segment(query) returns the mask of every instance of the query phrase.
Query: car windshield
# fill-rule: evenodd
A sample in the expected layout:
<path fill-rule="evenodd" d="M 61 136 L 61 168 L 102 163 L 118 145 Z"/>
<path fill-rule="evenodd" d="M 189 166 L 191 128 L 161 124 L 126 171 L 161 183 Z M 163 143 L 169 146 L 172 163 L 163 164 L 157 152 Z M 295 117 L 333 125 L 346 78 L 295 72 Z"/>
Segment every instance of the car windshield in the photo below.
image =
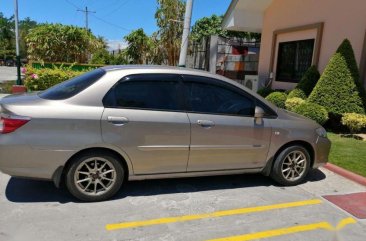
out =
<path fill-rule="evenodd" d="M 61 83 L 46 90 L 38 94 L 40 98 L 51 100 L 61 100 L 69 98 L 79 93 L 85 89 L 90 86 L 102 77 L 106 72 L 105 70 L 101 69 L 97 69 L 92 71 L 91 71 L 71 79 Z"/>

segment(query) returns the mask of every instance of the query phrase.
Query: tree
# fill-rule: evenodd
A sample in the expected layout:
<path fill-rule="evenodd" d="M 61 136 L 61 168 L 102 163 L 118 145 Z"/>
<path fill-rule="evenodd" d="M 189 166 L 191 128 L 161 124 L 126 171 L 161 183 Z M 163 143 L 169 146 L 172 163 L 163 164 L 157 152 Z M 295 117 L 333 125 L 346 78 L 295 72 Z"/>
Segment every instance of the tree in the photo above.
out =
<path fill-rule="evenodd" d="M 183 24 L 185 8 L 185 3 L 181 0 L 157 0 L 158 6 L 155 16 L 159 29 L 157 32 L 157 37 L 160 41 L 160 43 L 165 51 L 160 54 L 164 54 L 167 60 L 167 64 L 174 66 L 178 64 L 183 28 Z"/>
<path fill-rule="evenodd" d="M 32 20 L 28 17 L 23 20 L 19 21 L 19 38 L 20 52 L 20 56 L 25 57 L 27 56 L 27 49 L 26 38 L 30 31 L 38 25 L 37 22 Z"/>
<path fill-rule="evenodd" d="M 306 97 L 309 96 L 316 85 L 320 77 L 320 74 L 316 66 L 311 66 L 304 74 L 300 81 L 296 87 L 298 89 L 302 90 L 306 95 Z"/>
<path fill-rule="evenodd" d="M 223 16 L 211 15 L 213 16 L 208 17 L 204 17 L 196 21 L 192 28 L 191 37 L 192 41 L 201 41 L 203 38 L 208 37 L 212 35 L 218 35 L 224 37 L 233 37 L 246 38 L 249 40 L 255 39 L 259 41 L 262 35 L 258 33 L 242 32 L 231 31 L 223 30 L 222 28 Z"/>
<path fill-rule="evenodd" d="M 115 55 L 111 55 L 113 56 L 111 59 L 111 64 L 116 65 L 122 65 L 129 64 L 129 58 L 127 54 L 126 50 L 123 50 L 121 51 Z"/>
<path fill-rule="evenodd" d="M 195 41 L 200 41 L 202 38 L 214 35 L 224 36 L 226 34 L 221 25 L 223 20 L 222 16 L 213 15 L 209 17 L 204 17 L 196 21 L 192 28 L 191 35 L 191 39 Z"/>
<path fill-rule="evenodd" d="M 0 12 L 0 45 L 1 47 L 0 52 L 0 56 L 3 56 L 5 58 L 10 56 L 12 59 L 15 55 L 15 26 L 14 17 L 7 18 Z M 19 21 L 19 37 L 20 57 L 27 57 L 27 50 L 26 39 L 25 41 L 27 35 L 31 29 L 37 26 L 37 22 L 34 21 L 29 18 L 24 19 Z"/>
<path fill-rule="evenodd" d="M 129 58 L 127 55 L 125 50 L 119 51 L 118 53 L 114 54 L 112 54 L 105 49 L 100 49 L 92 55 L 92 57 L 90 61 L 91 64 L 96 64 L 113 65 L 117 65 L 128 64 L 129 62 Z"/>
<path fill-rule="evenodd" d="M 103 48 L 95 52 L 92 56 L 91 61 L 90 59 L 89 63 L 94 64 L 104 64 L 108 65 L 111 64 L 112 59 L 113 55 L 110 54 L 107 50 Z"/>
<path fill-rule="evenodd" d="M 39 61 L 58 62 L 71 62 L 86 63 L 88 59 L 88 55 L 93 53 L 104 47 L 104 43 L 88 31 L 83 28 L 68 25 L 56 24 L 42 24 L 30 30 L 30 31 L 26 39 L 28 47 L 28 54 L 30 59 Z"/>
<path fill-rule="evenodd" d="M 162 44 L 157 32 L 154 32 L 150 37 L 150 46 L 148 56 L 150 62 L 149 63 L 158 65 L 165 64 L 166 62 L 166 56 L 165 54 L 161 54 L 165 52 L 164 46 Z"/>
<path fill-rule="evenodd" d="M 4 17 L 4 16 L 0 11 L 0 56 L 4 58 L 5 59 L 9 55 L 13 57 L 15 54 L 15 40 L 13 22 L 13 17 L 9 18 Z"/>
<path fill-rule="evenodd" d="M 131 32 L 130 34 L 124 37 L 124 38 L 128 43 L 128 47 L 126 48 L 126 52 L 129 57 L 134 64 L 139 64 L 148 63 L 148 53 L 150 52 L 151 44 L 150 38 L 146 35 L 142 28 L 141 28 Z"/>
<path fill-rule="evenodd" d="M 357 113 L 361 114 L 365 113 L 364 103 L 365 97 L 364 90 L 361 83 L 358 69 L 353 50 L 349 40 L 345 39 L 336 52 L 331 58 L 319 80 L 309 97 L 309 102 L 315 103 L 325 107 L 328 112 L 337 116 L 343 115 L 345 113 Z"/>

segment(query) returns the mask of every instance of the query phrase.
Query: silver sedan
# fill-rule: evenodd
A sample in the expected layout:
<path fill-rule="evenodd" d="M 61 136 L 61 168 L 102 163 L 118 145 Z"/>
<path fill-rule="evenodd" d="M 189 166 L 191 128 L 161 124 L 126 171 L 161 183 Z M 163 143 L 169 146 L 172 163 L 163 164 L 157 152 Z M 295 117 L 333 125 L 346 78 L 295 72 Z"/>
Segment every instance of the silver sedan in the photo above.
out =
<path fill-rule="evenodd" d="M 108 199 L 114 195 L 125 181 L 159 178 L 169 178 L 246 173 L 263 173 L 283 185 L 295 185 L 303 182 L 310 168 L 316 168 L 327 162 L 330 146 L 324 128 L 309 119 L 275 107 L 259 96 L 233 81 L 223 77 L 205 72 L 179 68 L 143 66 L 112 66 L 95 70 L 55 86 L 41 93 L 6 97 L 1 100 L 0 143 L 0 170 L 12 176 L 52 180 L 58 188 L 63 181 L 73 196 L 85 201 L 99 201 Z"/>

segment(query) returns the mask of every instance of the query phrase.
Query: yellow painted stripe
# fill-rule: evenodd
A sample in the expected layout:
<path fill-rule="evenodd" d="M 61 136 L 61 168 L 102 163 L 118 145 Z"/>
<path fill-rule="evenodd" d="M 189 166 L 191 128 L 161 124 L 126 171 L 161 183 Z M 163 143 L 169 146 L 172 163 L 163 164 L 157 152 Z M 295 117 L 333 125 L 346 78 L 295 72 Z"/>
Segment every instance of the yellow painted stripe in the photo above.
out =
<path fill-rule="evenodd" d="M 271 205 L 252 207 L 237 209 L 227 210 L 201 214 L 180 216 L 176 217 L 169 217 L 142 221 L 126 222 L 119 223 L 113 224 L 108 224 L 104 227 L 109 231 L 118 229 L 122 229 L 146 226 L 163 224 L 196 220 L 208 218 L 220 217 L 234 215 L 245 214 L 273 210 L 277 209 L 281 209 L 311 205 L 319 204 L 323 202 L 319 199 L 308 200 L 295 202 L 284 203 Z"/>
<path fill-rule="evenodd" d="M 330 223 L 326 222 L 322 222 L 304 225 L 301 225 L 284 228 L 270 230 L 254 233 L 237 236 L 208 240 L 211 241 L 245 241 L 254 240 L 273 237 L 277 236 L 281 236 L 295 233 L 302 232 L 311 231 L 319 229 L 324 229 L 329 231 L 333 231 L 341 229 L 347 225 L 349 224 L 356 223 L 356 222 L 357 221 L 352 218 L 347 218 L 340 221 L 340 222 L 335 229 Z"/>
<path fill-rule="evenodd" d="M 350 217 L 345 219 L 344 219 L 339 222 L 335 229 L 338 230 L 342 229 L 343 228 L 347 225 L 356 223 L 356 220 Z"/>

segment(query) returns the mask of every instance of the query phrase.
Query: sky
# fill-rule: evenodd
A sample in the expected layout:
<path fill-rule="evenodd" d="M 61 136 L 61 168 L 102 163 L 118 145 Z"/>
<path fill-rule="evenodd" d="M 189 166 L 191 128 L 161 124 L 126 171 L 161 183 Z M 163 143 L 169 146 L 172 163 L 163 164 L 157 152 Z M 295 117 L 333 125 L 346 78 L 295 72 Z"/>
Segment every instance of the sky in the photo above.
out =
<path fill-rule="evenodd" d="M 131 30 L 143 28 L 146 33 L 150 35 L 157 30 L 156 22 L 154 16 L 157 6 L 156 0 L 18 0 L 19 10 L 19 20 L 28 17 L 40 23 L 46 22 L 51 23 L 71 24 L 76 26 L 85 27 L 85 14 L 76 9 L 83 9 L 87 6 L 90 11 L 95 11 L 96 13 L 89 13 L 89 27 L 95 35 L 104 36 L 109 42 L 110 48 L 116 49 L 118 45 L 124 46 L 123 36 L 127 35 Z M 214 14 L 220 15 L 225 13 L 230 3 L 230 0 L 194 0 L 192 19 L 192 26 L 197 19 Z M 0 10 L 7 18 L 14 14 L 14 0 L 0 0 Z"/>

